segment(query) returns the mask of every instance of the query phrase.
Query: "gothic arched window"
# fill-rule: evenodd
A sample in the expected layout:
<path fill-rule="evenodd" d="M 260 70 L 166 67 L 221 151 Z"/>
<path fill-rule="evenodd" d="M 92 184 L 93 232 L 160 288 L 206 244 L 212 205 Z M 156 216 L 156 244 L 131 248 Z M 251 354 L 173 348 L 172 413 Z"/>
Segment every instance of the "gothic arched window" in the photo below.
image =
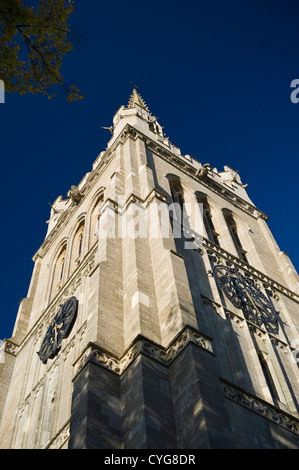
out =
<path fill-rule="evenodd" d="M 181 224 L 183 222 L 184 200 L 184 193 L 179 178 L 174 176 L 170 176 L 172 177 L 169 177 L 169 183 L 172 201 L 170 205 L 170 214 L 171 218 Z"/>
<path fill-rule="evenodd" d="M 51 294 L 51 298 L 53 298 L 61 288 L 62 287 L 65 271 L 66 248 L 66 243 L 61 249 L 56 259 L 56 261 L 54 261 L 54 266 L 52 282 Z"/>
<path fill-rule="evenodd" d="M 89 249 L 96 241 L 98 236 L 99 222 L 99 216 L 100 210 L 104 201 L 104 197 L 103 193 L 101 193 L 96 200 L 96 201 L 91 211 L 90 222 L 90 232 Z"/>
<path fill-rule="evenodd" d="M 233 242 L 237 251 L 239 258 L 247 263 L 248 263 L 246 255 L 246 251 L 243 247 L 240 240 L 237 229 L 237 226 L 232 215 L 228 213 L 224 213 L 224 217 L 230 233 Z"/>
<path fill-rule="evenodd" d="M 183 209 L 184 199 L 183 190 L 178 180 L 173 180 L 175 181 L 170 181 L 170 187 L 172 199 L 173 203 L 177 203 L 180 207 L 182 211 Z"/>
<path fill-rule="evenodd" d="M 209 239 L 209 240 L 218 245 L 219 245 L 218 234 L 215 229 L 212 218 L 211 211 L 209 204 L 208 204 L 206 196 L 203 194 L 198 194 L 197 197 L 197 202 L 203 205 L 203 220 L 207 235 Z"/>
<path fill-rule="evenodd" d="M 60 262 L 60 266 L 59 268 L 60 270 L 59 281 L 61 281 L 63 277 L 65 262 L 65 257 L 64 255 Z"/>
<path fill-rule="evenodd" d="M 80 256 L 82 252 L 83 236 L 83 231 L 82 231 L 79 236 L 78 239 L 78 256 Z"/>
<path fill-rule="evenodd" d="M 267 360 L 263 353 L 259 350 L 258 355 L 258 356 L 260 363 L 264 376 L 266 382 L 274 404 L 277 405 L 279 402 L 279 395 L 274 382 Z"/>
<path fill-rule="evenodd" d="M 72 246 L 71 263 L 71 267 L 70 272 L 72 273 L 79 263 L 80 263 L 81 259 L 83 245 L 84 229 L 84 222 L 82 222 L 78 228 L 74 236 Z"/>

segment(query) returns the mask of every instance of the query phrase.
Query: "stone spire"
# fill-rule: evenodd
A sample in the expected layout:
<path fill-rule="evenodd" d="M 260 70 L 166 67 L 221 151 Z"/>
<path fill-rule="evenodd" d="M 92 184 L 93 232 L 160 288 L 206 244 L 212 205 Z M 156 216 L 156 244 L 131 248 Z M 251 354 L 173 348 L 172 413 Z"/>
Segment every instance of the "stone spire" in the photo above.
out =
<path fill-rule="evenodd" d="M 132 108 L 137 104 L 144 109 L 150 113 L 150 112 L 145 102 L 142 97 L 137 91 L 137 87 L 135 84 L 131 95 L 129 100 L 127 108 Z"/>

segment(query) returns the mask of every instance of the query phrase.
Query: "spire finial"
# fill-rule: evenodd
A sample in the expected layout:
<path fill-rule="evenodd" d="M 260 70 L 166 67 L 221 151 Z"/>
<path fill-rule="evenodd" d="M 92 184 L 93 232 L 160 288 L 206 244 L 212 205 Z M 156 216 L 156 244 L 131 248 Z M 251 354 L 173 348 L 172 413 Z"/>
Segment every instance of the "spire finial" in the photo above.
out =
<path fill-rule="evenodd" d="M 128 103 L 128 108 L 132 108 L 137 104 L 141 107 L 145 109 L 149 112 L 150 112 L 145 102 L 142 97 L 137 91 L 138 87 L 135 83 L 131 82 L 131 83 L 133 86 L 133 90 Z"/>
<path fill-rule="evenodd" d="M 133 89 L 137 89 L 136 90 L 139 88 L 138 85 L 137 86 L 134 82 L 130 81 L 130 82 L 133 87 Z"/>

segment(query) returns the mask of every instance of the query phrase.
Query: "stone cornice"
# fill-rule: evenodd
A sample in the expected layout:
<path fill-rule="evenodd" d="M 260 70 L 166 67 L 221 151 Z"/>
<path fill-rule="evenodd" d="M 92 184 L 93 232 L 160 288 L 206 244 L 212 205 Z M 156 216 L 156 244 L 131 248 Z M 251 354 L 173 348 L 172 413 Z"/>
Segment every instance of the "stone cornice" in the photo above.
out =
<path fill-rule="evenodd" d="M 285 412 L 271 404 L 258 397 L 223 379 L 220 381 L 223 393 L 226 398 L 259 415 L 295 434 L 299 436 L 299 419 Z"/>
<path fill-rule="evenodd" d="M 213 353 L 210 339 L 190 327 L 186 327 L 167 348 L 161 346 L 154 343 L 143 337 L 137 337 L 135 341 L 127 351 L 119 358 L 113 356 L 94 343 L 89 343 L 87 347 L 83 353 L 74 364 L 75 372 L 74 379 L 90 361 L 91 362 L 111 371 L 120 377 L 136 358 L 141 354 L 145 355 L 165 366 L 168 367 L 189 344 L 192 343 L 210 353 Z M 291 415 L 258 397 L 242 389 L 222 378 L 219 379 L 224 397 L 260 415 L 278 425 L 298 435 L 299 433 L 299 422 L 298 418 Z"/>
<path fill-rule="evenodd" d="M 75 370 L 75 378 L 86 365 L 90 361 L 118 375 L 122 375 L 134 360 L 141 354 L 145 355 L 162 364 L 168 367 L 188 344 L 192 343 L 204 349 L 208 352 L 213 354 L 212 345 L 212 339 L 189 327 L 185 327 L 167 348 L 157 344 L 139 335 L 133 343 L 123 355 L 119 358 L 112 355 L 100 347 L 100 345 L 93 343 L 89 343 L 86 349 L 74 364 Z"/>

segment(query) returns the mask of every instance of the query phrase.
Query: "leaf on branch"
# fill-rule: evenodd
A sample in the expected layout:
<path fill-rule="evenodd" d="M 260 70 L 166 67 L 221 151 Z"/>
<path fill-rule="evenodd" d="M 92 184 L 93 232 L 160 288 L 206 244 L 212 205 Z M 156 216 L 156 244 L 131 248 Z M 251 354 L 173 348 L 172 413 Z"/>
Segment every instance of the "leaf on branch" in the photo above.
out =
<path fill-rule="evenodd" d="M 0 7 L 0 63 L 1 77 L 8 92 L 28 93 L 40 93 L 50 98 L 56 95 L 49 89 L 56 85 L 61 86 L 69 102 L 84 98 L 74 84 L 67 85 L 60 72 L 65 55 L 73 48 L 72 40 L 79 41 L 78 34 L 71 31 L 68 20 L 74 8 L 74 2 L 70 0 L 40 0 L 36 9 L 24 5 L 22 0 L 1 0 Z"/>

